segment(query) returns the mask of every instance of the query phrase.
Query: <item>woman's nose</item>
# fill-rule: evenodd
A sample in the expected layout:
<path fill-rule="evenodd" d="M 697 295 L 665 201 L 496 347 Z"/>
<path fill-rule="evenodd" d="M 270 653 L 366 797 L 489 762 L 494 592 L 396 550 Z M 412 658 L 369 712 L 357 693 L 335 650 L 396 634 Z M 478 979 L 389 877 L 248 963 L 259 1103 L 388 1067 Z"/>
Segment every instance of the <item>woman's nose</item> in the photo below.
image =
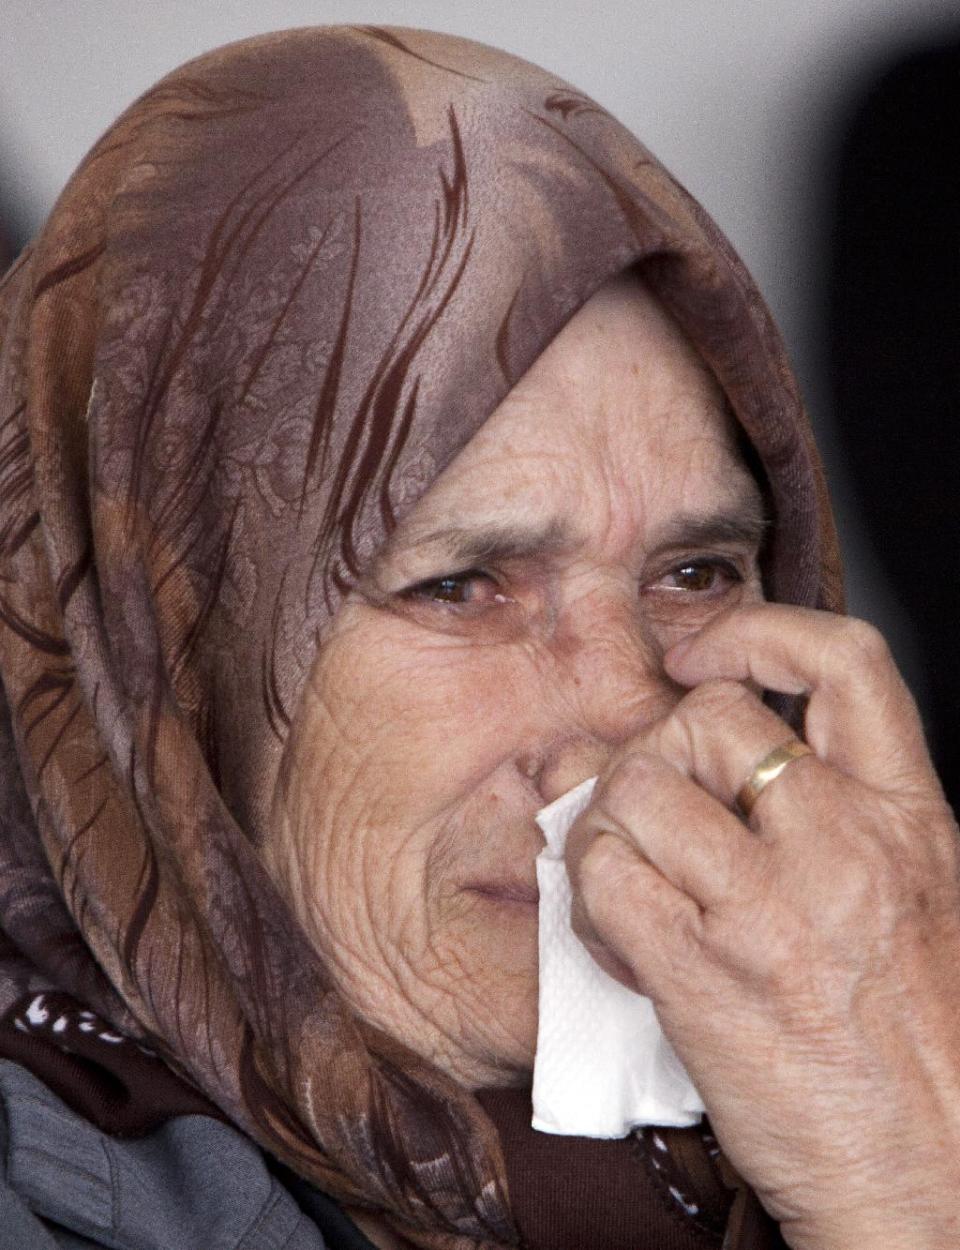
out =
<path fill-rule="evenodd" d="M 594 611 L 587 619 L 567 623 L 552 641 L 554 686 L 550 693 L 550 711 L 555 738 L 545 753 L 538 784 L 545 802 L 550 802 L 579 782 L 601 771 L 613 752 L 670 711 L 683 692 L 665 673 L 662 663 L 663 651 L 643 621 L 634 603 L 607 605 L 603 612 Z"/>

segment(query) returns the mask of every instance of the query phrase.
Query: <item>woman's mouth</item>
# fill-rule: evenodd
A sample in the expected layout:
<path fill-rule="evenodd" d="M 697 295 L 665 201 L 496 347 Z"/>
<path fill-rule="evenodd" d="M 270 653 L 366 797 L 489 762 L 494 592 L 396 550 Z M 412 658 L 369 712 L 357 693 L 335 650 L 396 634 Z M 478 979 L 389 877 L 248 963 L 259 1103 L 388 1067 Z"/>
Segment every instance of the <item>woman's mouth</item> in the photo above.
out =
<path fill-rule="evenodd" d="M 477 894 L 495 903 L 537 907 L 539 903 L 539 891 L 535 884 L 514 880 L 484 880 L 471 882 L 464 887 L 466 891 Z"/>

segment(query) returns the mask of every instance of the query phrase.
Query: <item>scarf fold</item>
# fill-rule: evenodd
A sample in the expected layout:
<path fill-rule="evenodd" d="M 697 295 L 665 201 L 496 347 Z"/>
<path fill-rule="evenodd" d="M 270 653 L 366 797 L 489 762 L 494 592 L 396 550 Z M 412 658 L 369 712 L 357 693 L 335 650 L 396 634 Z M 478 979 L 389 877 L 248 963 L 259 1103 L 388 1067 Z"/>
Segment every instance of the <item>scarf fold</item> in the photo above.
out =
<path fill-rule="evenodd" d="M 285 1165 L 338 1199 L 383 1212 L 413 1245 L 449 1249 L 517 1244 L 501 1136 L 477 1099 L 387 1036 L 354 1018 L 259 862 L 278 770 L 304 684 L 332 613 L 368 558 L 570 317 L 608 277 L 635 266 L 712 368 L 764 469 L 775 522 L 764 574 L 771 598 L 832 609 L 841 605 L 837 550 L 818 457 L 776 330 L 746 271 L 708 217 L 634 137 L 592 101 L 545 72 L 491 48 L 428 32 L 346 27 L 296 30 L 237 43 L 185 65 L 135 102 L 86 157 L 38 237 L 0 286 L 0 1003 L 8 1019 L 37 994 L 64 994 L 144 1047 Z"/>

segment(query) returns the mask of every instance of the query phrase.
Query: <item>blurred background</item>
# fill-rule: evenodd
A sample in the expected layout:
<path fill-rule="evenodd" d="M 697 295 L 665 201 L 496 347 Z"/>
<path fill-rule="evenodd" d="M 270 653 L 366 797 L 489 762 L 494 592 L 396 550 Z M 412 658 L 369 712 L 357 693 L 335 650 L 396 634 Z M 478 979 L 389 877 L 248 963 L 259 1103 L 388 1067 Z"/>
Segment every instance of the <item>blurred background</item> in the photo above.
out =
<path fill-rule="evenodd" d="M 216 45 L 266 30 L 320 23 L 371 23 L 430 27 L 492 43 L 543 65 L 595 97 L 643 139 L 717 219 L 759 281 L 786 337 L 826 457 L 844 544 L 851 610 L 883 628 L 924 710 L 945 781 L 955 802 L 960 795 L 960 751 L 954 709 L 960 699 L 960 602 L 958 494 L 953 481 L 960 458 L 960 318 L 957 313 L 960 267 L 960 10 L 957 0 L 604 0 L 167 0 L 4 0 L 0 34 L 0 264 L 37 230 L 79 158 L 121 109 L 167 70 Z"/>

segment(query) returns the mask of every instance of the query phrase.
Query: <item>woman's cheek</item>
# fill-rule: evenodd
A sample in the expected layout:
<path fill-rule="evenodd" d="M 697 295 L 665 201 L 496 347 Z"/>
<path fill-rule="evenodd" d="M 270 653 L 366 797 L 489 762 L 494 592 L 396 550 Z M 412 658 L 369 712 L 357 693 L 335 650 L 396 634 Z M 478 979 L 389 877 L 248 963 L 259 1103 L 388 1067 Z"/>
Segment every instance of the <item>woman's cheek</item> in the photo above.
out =
<path fill-rule="evenodd" d="M 367 761 L 368 783 L 387 780 L 404 788 L 413 776 L 422 790 L 425 776 L 436 778 L 435 800 L 448 799 L 478 783 L 510 752 L 520 713 L 535 695 L 535 675 L 530 660 L 518 646 L 475 645 L 468 639 L 432 636 L 430 632 L 405 619 L 367 607 L 357 607 L 344 624 L 342 636 L 330 639 L 322 678 L 324 702 L 341 725 L 346 742 Z"/>

